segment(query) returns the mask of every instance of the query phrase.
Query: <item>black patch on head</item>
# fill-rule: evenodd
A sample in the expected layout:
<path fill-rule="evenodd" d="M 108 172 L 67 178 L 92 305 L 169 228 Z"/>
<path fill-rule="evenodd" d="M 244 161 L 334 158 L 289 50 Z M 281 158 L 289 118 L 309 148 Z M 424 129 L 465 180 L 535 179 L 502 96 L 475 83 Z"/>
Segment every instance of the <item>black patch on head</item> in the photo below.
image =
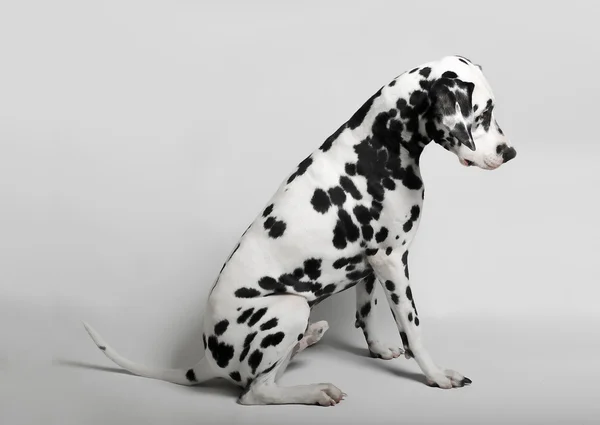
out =
<path fill-rule="evenodd" d="M 314 192 L 313 196 L 311 199 L 311 203 L 314 209 L 318 212 L 324 214 L 330 209 L 331 203 L 329 198 L 327 194 L 324 190 L 318 188 Z"/>
<path fill-rule="evenodd" d="M 309 156 L 303 160 L 298 166 L 297 170 L 290 176 L 286 184 L 290 184 L 296 177 L 303 175 L 312 163 L 313 161 L 311 157 L 312 156 Z"/>
<path fill-rule="evenodd" d="M 271 205 L 267 206 L 263 212 L 262 216 L 265 217 L 269 216 L 272 212 L 274 207 L 274 204 L 269 204 Z"/>
<path fill-rule="evenodd" d="M 450 79 L 458 78 L 458 76 L 455 72 L 451 71 L 446 71 L 440 76 L 443 78 L 452 78 Z"/>
<path fill-rule="evenodd" d="M 382 227 L 379 232 L 375 235 L 376 240 L 378 243 L 382 243 L 388 236 L 388 230 L 386 227 Z"/>
<path fill-rule="evenodd" d="M 328 192 L 330 198 L 332 203 L 338 206 L 342 206 L 346 199 L 346 195 L 343 189 L 339 186 L 335 186 L 335 187 L 329 189 Z"/>
<path fill-rule="evenodd" d="M 241 376 L 239 372 L 237 371 L 233 371 L 235 372 L 231 372 L 229 375 L 231 379 L 237 382 L 241 382 Z"/>
<path fill-rule="evenodd" d="M 355 129 L 361 125 L 364 120 L 374 101 L 381 93 L 381 89 L 368 99 L 353 115 L 347 123 L 348 127 L 351 129 Z"/>
<path fill-rule="evenodd" d="M 254 308 L 250 308 L 246 310 L 238 317 L 237 322 L 239 324 L 241 324 L 245 322 L 250 316 L 254 312 Z"/>
<path fill-rule="evenodd" d="M 277 346 L 284 339 L 285 335 L 285 333 L 280 331 L 272 334 L 267 335 L 263 340 L 262 339 L 261 346 L 262 348 L 266 348 L 270 346 Z"/>
<path fill-rule="evenodd" d="M 391 296 L 391 298 L 394 304 L 399 304 L 399 298 L 397 294 L 396 293 L 392 293 Z"/>
<path fill-rule="evenodd" d="M 248 322 L 248 326 L 252 327 L 253 326 L 266 314 L 267 310 L 267 308 L 266 307 L 258 310 L 251 316 Z"/>
<path fill-rule="evenodd" d="M 235 291 L 235 296 L 239 298 L 253 298 L 258 297 L 261 293 L 257 290 L 253 288 L 251 288 L 243 287 Z"/>
<path fill-rule="evenodd" d="M 277 326 L 278 322 L 278 320 L 277 318 L 273 318 L 268 321 L 264 323 L 260 326 L 260 330 L 263 331 L 265 331 L 273 328 Z"/>
<path fill-rule="evenodd" d="M 350 178 L 346 176 L 342 176 L 340 179 L 340 184 L 345 191 L 351 195 L 354 199 L 358 200 L 362 199 L 362 195 L 356 187 L 353 182 Z"/>
<path fill-rule="evenodd" d="M 256 349 L 250 355 L 248 359 L 248 363 L 249 365 L 252 369 L 252 374 L 256 374 L 256 369 L 258 368 L 263 358 L 263 354 L 260 350 Z"/>
<path fill-rule="evenodd" d="M 216 336 L 213 335 L 208 338 L 208 348 L 211 353 L 217 364 L 221 368 L 225 368 L 233 357 L 234 353 L 234 346 L 218 341 Z"/>
<path fill-rule="evenodd" d="M 193 369 L 189 369 L 186 373 L 186 375 L 185 376 L 188 381 L 192 382 L 196 382 L 196 377 Z"/>
<path fill-rule="evenodd" d="M 225 319 L 217 323 L 214 327 L 214 333 L 218 336 L 222 335 L 227 329 L 229 325 L 229 321 Z"/>

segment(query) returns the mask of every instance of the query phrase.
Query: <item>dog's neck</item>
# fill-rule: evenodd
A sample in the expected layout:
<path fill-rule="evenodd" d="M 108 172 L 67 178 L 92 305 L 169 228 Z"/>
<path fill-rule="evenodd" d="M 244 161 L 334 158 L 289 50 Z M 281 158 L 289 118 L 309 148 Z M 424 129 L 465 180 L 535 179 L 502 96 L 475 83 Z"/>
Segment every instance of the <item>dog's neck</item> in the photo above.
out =
<path fill-rule="evenodd" d="M 397 90 L 391 90 L 392 86 L 387 85 L 378 91 L 339 129 L 324 144 L 320 149 L 328 150 L 333 143 L 346 145 L 354 150 L 359 157 L 358 166 L 363 168 L 358 172 L 368 178 L 370 174 L 381 174 L 381 166 L 393 169 L 411 166 L 418 175 L 420 158 L 425 147 L 431 140 L 427 130 L 429 120 L 421 102 L 428 103 L 427 99 L 406 98 L 396 94 Z M 397 179 L 401 171 L 395 174 Z"/>

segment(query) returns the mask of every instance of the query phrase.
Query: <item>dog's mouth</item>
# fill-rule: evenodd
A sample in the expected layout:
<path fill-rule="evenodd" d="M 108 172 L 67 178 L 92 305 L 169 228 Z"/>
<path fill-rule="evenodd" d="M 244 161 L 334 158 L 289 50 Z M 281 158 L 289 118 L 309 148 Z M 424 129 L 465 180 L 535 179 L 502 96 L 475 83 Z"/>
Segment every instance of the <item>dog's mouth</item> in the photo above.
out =
<path fill-rule="evenodd" d="M 459 158 L 460 163 L 465 166 L 469 167 L 474 165 L 474 162 L 461 158 Z"/>

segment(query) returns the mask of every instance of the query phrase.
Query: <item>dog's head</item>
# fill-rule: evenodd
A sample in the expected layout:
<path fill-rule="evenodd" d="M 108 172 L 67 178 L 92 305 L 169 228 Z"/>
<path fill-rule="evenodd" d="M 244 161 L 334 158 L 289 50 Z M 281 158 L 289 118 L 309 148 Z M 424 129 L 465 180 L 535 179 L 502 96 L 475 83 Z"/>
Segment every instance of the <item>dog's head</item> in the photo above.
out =
<path fill-rule="evenodd" d="M 427 135 L 446 149 L 456 154 L 462 164 L 466 166 L 474 165 L 483 169 L 492 170 L 516 157 L 516 152 L 499 126 L 494 116 L 495 98 L 480 66 L 474 64 L 465 58 L 454 56 L 445 58 L 439 64 L 440 69 L 438 78 L 433 79 L 429 91 L 429 99 L 430 105 L 426 127 Z"/>

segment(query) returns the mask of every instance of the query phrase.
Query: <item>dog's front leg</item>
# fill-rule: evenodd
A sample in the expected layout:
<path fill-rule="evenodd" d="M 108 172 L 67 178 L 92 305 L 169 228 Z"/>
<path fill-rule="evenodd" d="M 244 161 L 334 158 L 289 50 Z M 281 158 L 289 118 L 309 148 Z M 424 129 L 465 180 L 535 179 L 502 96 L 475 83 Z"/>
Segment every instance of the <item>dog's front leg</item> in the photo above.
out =
<path fill-rule="evenodd" d="M 366 341 L 368 346 L 370 355 L 375 358 L 379 358 L 387 360 L 399 357 L 404 351 L 396 344 L 392 344 L 383 342 L 379 339 L 377 328 L 374 322 L 374 307 L 377 302 L 375 295 L 375 283 L 376 279 L 374 275 L 370 275 L 356 285 L 356 317 L 355 326 L 362 329 Z"/>
<path fill-rule="evenodd" d="M 414 358 L 425 375 L 429 385 L 444 388 L 461 387 L 472 382 L 471 380 L 452 370 L 444 370 L 435 364 L 422 343 L 420 322 L 409 282 L 408 263 L 408 251 L 395 251 L 388 255 L 380 250 L 378 254 L 371 257 L 369 261 L 382 285 L 400 333 L 406 356 Z"/>

